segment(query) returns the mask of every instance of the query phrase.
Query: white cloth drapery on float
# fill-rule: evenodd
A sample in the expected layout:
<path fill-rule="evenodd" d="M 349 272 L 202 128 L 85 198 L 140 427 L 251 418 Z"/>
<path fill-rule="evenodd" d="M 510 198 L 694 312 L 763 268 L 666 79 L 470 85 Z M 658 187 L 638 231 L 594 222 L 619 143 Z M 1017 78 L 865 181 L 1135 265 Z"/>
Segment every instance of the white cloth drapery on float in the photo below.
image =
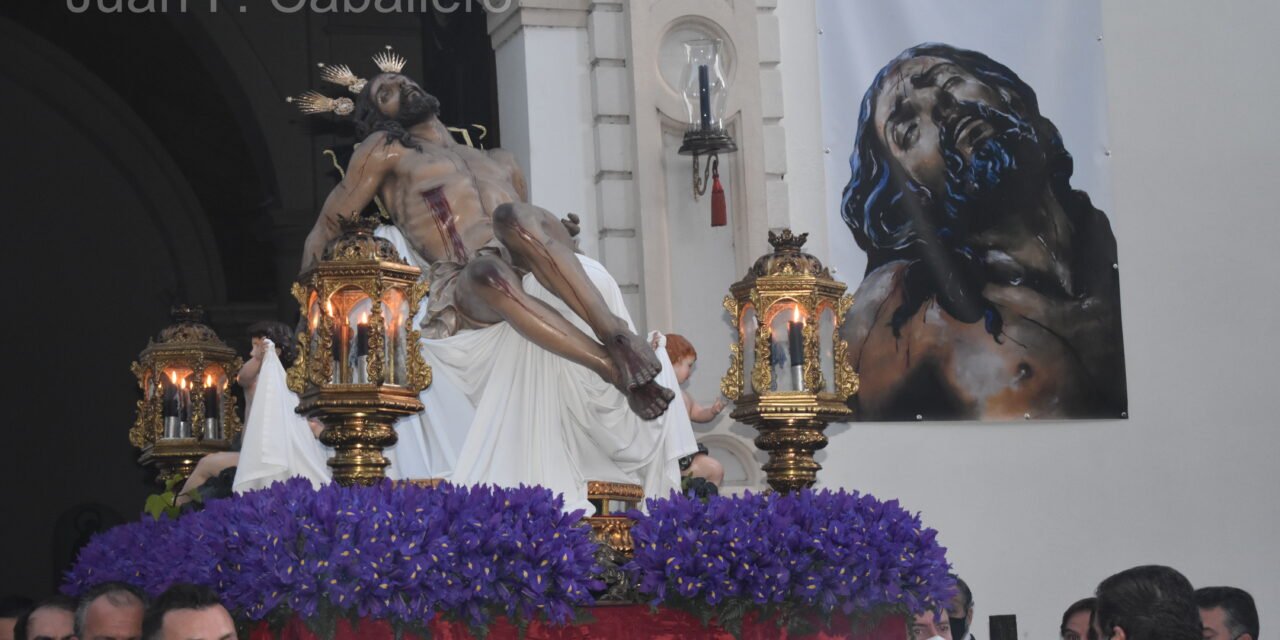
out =
<path fill-rule="evenodd" d="M 456 484 L 541 485 L 564 494 L 566 511 L 591 508 L 586 496 L 587 480 L 638 484 L 648 496 L 664 495 L 680 486 L 679 458 L 696 452 L 697 446 L 688 417 L 678 396 L 664 416 L 644 422 L 629 407 L 625 396 L 590 370 L 547 351 L 523 338 L 506 322 L 481 329 L 465 331 L 443 339 L 422 340 L 423 353 L 433 372 L 433 383 L 420 396 L 426 411 L 397 421 L 398 444 L 385 451 L 392 463 L 387 475 L 394 479 L 442 478 Z M 310 477 L 313 446 L 291 437 L 253 435 L 253 431 L 296 430 L 298 419 L 306 436 L 305 420 L 260 412 L 257 405 L 270 383 L 272 396 L 282 393 L 298 401 L 285 387 L 283 370 L 275 359 L 280 375 L 260 376 L 254 408 L 246 421 L 246 436 L 235 486 L 238 492 L 285 478 L 279 468 L 267 471 L 257 466 L 284 458 L 305 460 L 306 470 L 288 474 Z M 580 261 L 612 312 L 633 325 L 616 281 L 598 261 L 579 255 Z M 530 274 L 522 280 L 525 291 L 556 309 L 590 336 L 591 328 Z M 427 265 L 418 257 L 395 227 L 384 226 L 376 233 L 394 243 L 399 252 L 425 271 Z M 656 381 L 677 392 L 678 383 L 665 349 L 656 350 L 663 369 Z M 247 456 L 254 443 L 303 449 L 293 455 Z M 426 302 L 415 320 L 420 323 Z"/>
<path fill-rule="evenodd" d="M 267 340 L 264 357 L 255 387 L 253 402 L 248 408 L 240 457 L 233 485 L 237 493 L 266 487 L 274 482 L 297 476 L 307 478 L 316 488 L 331 481 L 331 472 L 326 463 L 332 452 L 315 438 L 306 418 L 295 412 L 300 399 L 287 386 L 286 373 L 271 341 Z"/>

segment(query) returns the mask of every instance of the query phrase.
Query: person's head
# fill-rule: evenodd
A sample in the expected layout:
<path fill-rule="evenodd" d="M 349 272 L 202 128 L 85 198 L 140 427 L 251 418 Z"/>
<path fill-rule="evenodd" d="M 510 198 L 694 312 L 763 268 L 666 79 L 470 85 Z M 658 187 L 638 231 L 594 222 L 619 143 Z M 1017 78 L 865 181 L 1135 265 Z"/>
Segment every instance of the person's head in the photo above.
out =
<path fill-rule="evenodd" d="M 954 574 L 950 574 L 956 583 L 956 592 L 949 604 L 947 612 L 953 637 L 959 640 L 965 638 L 972 626 L 974 613 L 972 592 L 966 582 Z"/>
<path fill-rule="evenodd" d="M 1097 586 L 1094 620 L 1094 629 L 1099 640 L 1198 640 L 1202 635 L 1200 618 L 1191 584 L 1181 573 L 1169 567 L 1154 565 L 1146 565 L 1132 568 L 1109 577 Z"/>
<path fill-rule="evenodd" d="M 286 368 L 292 366 L 298 354 L 297 344 L 293 332 L 283 323 L 276 321 L 261 321 L 248 326 L 248 331 L 252 344 L 255 349 L 266 339 L 270 340 L 275 346 L 275 350 L 281 361 L 282 365 Z"/>
<path fill-rule="evenodd" d="M 940 638 L 944 640 L 953 640 L 950 624 L 946 611 L 939 610 L 908 616 L 908 640 L 930 640 Z"/>
<path fill-rule="evenodd" d="M 124 583 L 112 582 L 98 585 L 81 596 L 75 614 L 75 634 L 78 640 L 135 640 L 141 637 L 141 626 L 146 604 L 145 594 L 135 587 Z"/>
<path fill-rule="evenodd" d="M 880 70 L 861 101 L 854 151 L 850 158 L 851 178 L 843 192 L 841 214 L 859 246 L 868 254 L 867 272 L 895 259 L 908 261 L 907 300 L 894 318 L 895 330 L 931 296 L 954 318 L 969 323 L 985 320 L 988 331 L 998 336 L 1001 316 L 981 295 L 985 274 L 974 235 L 1038 205 L 1048 189 L 1062 204 L 1069 217 L 1095 212 L 1086 195 L 1070 188 L 1073 163 L 1053 123 L 1041 115 L 1035 91 L 1006 66 L 980 53 L 933 42 L 907 49 Z M 927 259 L 935 272 L 909 265 Z M 946 273 L 936 273 L 941 264 L 951 264 Z"/>
<path fill-rule="evenodd" d="M 1064 612 L 1060 628 L 1060 640 L 1092 640 L 1094 637 L 1092 633 L 1092 620 L 1096 599 L 1091 597 L 1079 600 L 1074 603 Z"/>
<path fill-rule="evenodd" d="M 382 131 L 387 133 L 386 142 L 398 141 L 406 147 L 421 149 L 411 138 L 406 130 L 438 116 L 440 107 L 438 99 L 425 91 L 414 81 L 401 73 L 382 73 L 369 80 L 356 98 L 353 116 L 358 137 L 363 139 L 375 132 Z"/>
<path fill-rule="evenodd" d="M 1204 640 L 1258 640 L 1259 622 L 1257 610 L 1252 597 L 1248 592 L 1234 587 L 1221 586 L 1201 588 L 1195 591 L 1195 600 L 1200 612 Z"/>
<path fill-rule="evenodd" d="M 0 640 L 14 640 L 15 627 L 19 618 L 27 612 L 34 604 L 31 599 L 23 596 L 8 595 L 0 598 Z"/>
<path fill-rule="evenodd" d="M 236 640 L 236 632 L 233 620 L 218 598 L 217 594 L 207 587 L 189 584 L 178 584 L 171 587 L 152 602 L 143 618 L 142 633 L 143 640 Z"/>
<path fill-rule="evenodd" d="M 75 602 L 66 596 L 56 596 L 38 603 L 35 607 L 19 618 L 15 626 L 15 637 L 19 640 L 68 640 L 74 637 L 74 622 Z"/>
<path fill-rule="evenodd" d="M 673 366 L 678 382 L 682 385 L 691 375 L 692 368 L 697 358 L 696 350 L 688 340 L 679 334 L 666 334 L 666 349 Z"/>

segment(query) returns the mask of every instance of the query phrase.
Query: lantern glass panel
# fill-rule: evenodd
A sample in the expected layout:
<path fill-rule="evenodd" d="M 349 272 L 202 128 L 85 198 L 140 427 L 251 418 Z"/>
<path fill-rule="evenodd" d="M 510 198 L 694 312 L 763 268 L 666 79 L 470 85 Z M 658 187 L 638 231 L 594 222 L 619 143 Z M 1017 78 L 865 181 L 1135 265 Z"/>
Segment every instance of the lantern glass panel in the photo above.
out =
<path fill-rule="evenodd" d="M 367 376 L 367 370 L 358 363 L 367 360 L 368 329 L 366 323 L 362 338 L 360 327 L 360 321 L 362 316 L 367 320 L 371 307 L 368 296 L 358 288 L 346 287 L 334 293 L 326 303 L 325 314 L 330 324 L 332 372 L 330 383 L 339 384 L 361 383 Z M 362 361 L 361 348 L 362 344 L 364 348 Z"/>
<path fill-rule="evenodd" d="M 756 392 L 752 380 L 752 374 L 756 362 L 755 345 L 759 324 L 755 308 L 749 303 L 742 312 L 739 331 L 742 338 L 743 371 L 744 375 L 744 390 L 748 393 Z"/>
<path fill-rule="evenodd" d="M 774 315 L 770 323 L 771 333 L 771 344 L 770 361 L 773 377 L 770 390 L 787 391 L 797 391 L 804 390 L 803 368 L 804 362 L 804 351 L 803 328 L 806 321 L 803 310 L 794 301 L 785 300 L 774 306 Z"/>
<path fill-rule="evenodd" d="M 385 329 L 384 336 L 386 383 L 402 386 L 407 386 L 407 331 L 413 319 L 409 311 L 409 303 L 404 291 L 399 289 L 392 289 L 384 294 L 382 302 L 382 311 Z"/>
<path fill-rule="evenodd" d="M 721 43 L 719 39 L 699 39 L 685 43 L 687 64 L 682 76 L 682 94 L 685 104 L 690 130 L 712 131 L 723 128 L 723 118 L 726 96 L 726 86 L 722 60 L 720 53 Z"/>
<path fill-rule="evenodd" d="M 308 352 L 307 357 L 309 362 L 317 361 L 319 357 L 328 357 L 329 354 L 321 354 L 320 327 L 328 321 L 317 295 L 313 292 L 310 297 L 308 309 Z"/>
<path fill-rule="evenodd" d="M 834 359 L 835 313 L 831 306 L 825 304 L 821 310 L 819 322 L 819 331 L 821 371 L 823 377 L 824 385 L 821 391 L 830 392 L 834 389 L 835 377 Z"/>

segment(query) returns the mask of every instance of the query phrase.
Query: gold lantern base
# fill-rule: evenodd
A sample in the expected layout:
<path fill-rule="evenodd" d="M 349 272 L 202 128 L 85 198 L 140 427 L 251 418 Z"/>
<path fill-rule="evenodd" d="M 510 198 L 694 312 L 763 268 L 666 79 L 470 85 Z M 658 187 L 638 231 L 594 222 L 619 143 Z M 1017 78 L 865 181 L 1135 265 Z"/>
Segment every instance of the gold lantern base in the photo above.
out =
<path fill-rule="evenodd" d="M 638 507 L 644 496 L 642 487 L 638 485 L 596 481 L 588 481 L 588 499 L 596 509 L 596 515 L 584 519 L 591 525 L 593 539 L 629 559 L 634 553 L 634 545 L 631 535 L 631 529 L 635 521 L 626 515 L 627 511 Z"/>
<path fill-rule="evenodd" d="M 754 442 L 759 449 L 769 454 L 768 462 L 763 466 L 769 485 L 778 492 L 793 492 L 813 485 L 821 466 L 814 458 L 815 453 L 826 446 L 828 441 L 823 432 L 829 423 L 851 420 L 853 413 L 843 400 L 833 394 L 798 391 L 794 392 L 773 392 L 765 396 L 745 396 L 738 403 L 730 417 L 755 427 L 759 433 Z"/>
<path fill-rule="evenodd" d="M 303 398 L 297 410 L 300 414 L 320 419 L 326 427 L 320 436 L 321 442 L 335 449 L 335 455 L 327 462 L 333 471 L 333 480 L 343 486 L 376 484 L 385 478 L 385 469 L 390 464 L 383 454 L 383 449 L 396 443 L 397 437 L 393 424 L 400 417 L 416 413 L 424 409 L 416 393 L 404 388 L 367 385 L 334 385 L 328 388 L 310 390 Z"/>

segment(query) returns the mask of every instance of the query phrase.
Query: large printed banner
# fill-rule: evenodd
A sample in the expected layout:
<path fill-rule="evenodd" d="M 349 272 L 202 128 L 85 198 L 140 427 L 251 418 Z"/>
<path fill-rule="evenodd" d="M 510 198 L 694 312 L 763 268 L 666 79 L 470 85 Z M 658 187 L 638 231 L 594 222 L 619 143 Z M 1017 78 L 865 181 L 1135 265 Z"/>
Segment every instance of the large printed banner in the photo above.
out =
<path fill-rule="evenodd" d="M 862 386 L 856 400 L 859 420 L 994 420 L 1128 417 L 1117 252 L 1110 222 L 1104 64 L 1099 0 L 1012 2 L 1005 0 L 818 0 L 819 37 L 831 257 L 841 277 L 857 290 L 842 331 Z"/>

